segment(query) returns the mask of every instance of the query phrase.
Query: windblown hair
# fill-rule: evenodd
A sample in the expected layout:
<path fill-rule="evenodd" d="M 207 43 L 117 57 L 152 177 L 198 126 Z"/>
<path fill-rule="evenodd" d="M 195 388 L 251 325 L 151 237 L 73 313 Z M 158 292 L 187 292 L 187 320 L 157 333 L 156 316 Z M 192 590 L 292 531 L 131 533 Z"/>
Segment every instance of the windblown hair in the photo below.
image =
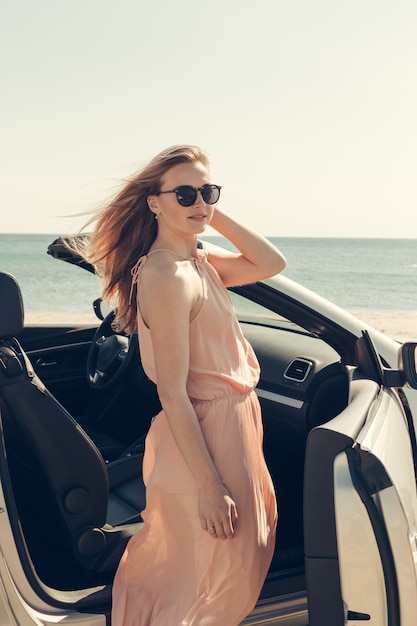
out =
<path fill-rule="evenodd" d="M 178 164 L 200 162 L 208 168 L 209 162 L 207 154 L 198 147 L 186 145 L 169 147 L 153 158 L 148 165 L 131 178 L 109 204 L 95 214 L 87 223 L 82 230 L 96 223 L 91 239 L 83 245 L 77 237 L 73 237 L 69 245 L 94 266 L 97 274 L 103 279 L 103 299 L 116 304 L 118 329 L 131 333 L 137 330 L 136 293 L 136 285 L 131 295 L 132 276 L 131 270 L 141 256 L 147 254 L 157 235 L 157 221 L 148 206 L 147 197 L 160 191 L 162 177 L 170 169 Z"/>

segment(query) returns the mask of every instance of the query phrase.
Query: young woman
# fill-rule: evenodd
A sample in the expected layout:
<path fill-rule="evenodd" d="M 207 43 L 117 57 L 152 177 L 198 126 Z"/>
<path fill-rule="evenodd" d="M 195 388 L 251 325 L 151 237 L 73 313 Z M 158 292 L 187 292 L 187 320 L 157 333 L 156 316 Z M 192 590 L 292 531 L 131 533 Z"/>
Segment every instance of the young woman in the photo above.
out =
<path fill-rule="evenodd" d="M 258 597 L 273 555 L 277 514 L 274 490 L 262 453 L 262 425 L 259 404 L 254 390 L 259 376 L 259 365 L 252 349 L 241 333 L 226 287 L 257 281 L 280 272 L 285 266 L 284 256 L 261 235 L 237 222 L 216 206 L 221 190 L 211 179 L 207 154 L 193 146 L 175 146 L 160 153 L 122 189 L 113 201 L 98 215 L 88 257 L 100 270 L 104 284 L 104 297 L 117 302 L 118 322 L 131 332 L 138 331 L 142 362 L 147 375 L 156 383 L 162 407 L 147 435 L 143 469 L 148 501 L 142 514 L 144 526 L 129 543 L 114 580 L 112 626 L 236 626 L 251 611 Z M 205 243 L 204 251 L 198 248 L 197 238 L 209 224 L 239 250 L 235 254 Z"/>

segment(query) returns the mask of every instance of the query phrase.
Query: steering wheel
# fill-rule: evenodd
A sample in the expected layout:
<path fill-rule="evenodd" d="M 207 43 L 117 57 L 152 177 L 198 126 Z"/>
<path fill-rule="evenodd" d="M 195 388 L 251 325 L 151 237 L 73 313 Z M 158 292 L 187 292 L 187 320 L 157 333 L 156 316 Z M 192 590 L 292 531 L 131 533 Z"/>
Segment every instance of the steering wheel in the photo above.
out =
<path fill-rule="evenodd" d="M 115 318 L 115 314 L 112 310 L 104 319 L 95 333 L 90 347 L 87 359 L 87 378 L 89 386 L 94 389 L 106 389 L 111 387 L 121 380 L 128 370 L 129 366 L 133 359 L 138 354 L 137 349 L 137 342 L 136 335 L 127 336 L 123 334 L 119 334 L 113 329 L 112 324 Z"/>

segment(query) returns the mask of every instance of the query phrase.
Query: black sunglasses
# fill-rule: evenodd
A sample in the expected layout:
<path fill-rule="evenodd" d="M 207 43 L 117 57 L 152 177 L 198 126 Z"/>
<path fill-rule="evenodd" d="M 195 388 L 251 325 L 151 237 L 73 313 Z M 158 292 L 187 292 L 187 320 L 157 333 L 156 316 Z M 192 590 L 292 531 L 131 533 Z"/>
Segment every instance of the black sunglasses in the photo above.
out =
<path fill-rule="evenodd" d="M 179 204 L 186 207 L 191 206 L 196 202 L 198 192 L 200 191 L 204 202 L 207 204 L 214 204 L 219 200 L 221 187 L 217 185 L 207 184 L 197 189 L 189 185 L 181 185 L 172 190 L 161 191 L 156 194 L 157 195 L 168 193 L 176 193 L 176 198 Z"/>

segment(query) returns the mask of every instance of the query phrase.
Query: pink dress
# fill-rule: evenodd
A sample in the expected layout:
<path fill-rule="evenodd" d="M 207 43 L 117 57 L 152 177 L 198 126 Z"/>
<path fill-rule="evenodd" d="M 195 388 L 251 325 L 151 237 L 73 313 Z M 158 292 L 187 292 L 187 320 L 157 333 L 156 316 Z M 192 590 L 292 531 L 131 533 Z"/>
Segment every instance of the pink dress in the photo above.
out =
<path fill-rule="evenodd" d="M 192 259 L 201 277 L 204 295 L 202 306 L 190 324 L 190 369 L 186 388 L 196 412 L 209 451 L 223 482 L 236 503 L 238 515 L 235 536 L 232 540 L 213 539 L 200 525 L 196 482 L 176 445 L 163 410 L 153 421 L 147 436 L 143 466 L 143 475 L 147 490 L 147 503 L 142 515 L 145 524 L 130 541 L 122 558 L 113 585 L 112 626 L 237 626 L 252 609 L 258 598 L 271 561 L 274 549 L 277 512 L 274 490 L 262 451 L 263 431 L 259 403 L 254 390 L 259 377 L 259 365 L 252 348 L 245 339 L 238 323 L 228 292 L 215 270 L 209 263 L 204 252 L 199 251 L 198 258 Z M 150 331 L 138 314 L 138 330 L 143 366 L 149 378 L 156 382 Z M 147 256 L 141 258 L 132 272 L 137 281 Z"/>

